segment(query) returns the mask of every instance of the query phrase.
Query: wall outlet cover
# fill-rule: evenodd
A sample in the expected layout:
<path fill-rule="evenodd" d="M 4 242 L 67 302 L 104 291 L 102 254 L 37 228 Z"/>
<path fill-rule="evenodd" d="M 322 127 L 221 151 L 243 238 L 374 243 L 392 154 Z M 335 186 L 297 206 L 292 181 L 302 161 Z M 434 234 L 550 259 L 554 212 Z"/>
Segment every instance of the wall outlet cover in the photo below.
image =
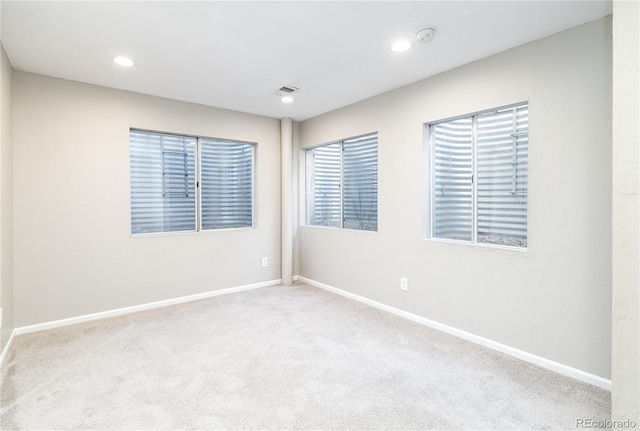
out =
<path fill-rule="evenodd" d="M 401 277 L 400 282 L 400 289 L 405 292 L 408 291 L 408 279 L 405 277 Z"/>

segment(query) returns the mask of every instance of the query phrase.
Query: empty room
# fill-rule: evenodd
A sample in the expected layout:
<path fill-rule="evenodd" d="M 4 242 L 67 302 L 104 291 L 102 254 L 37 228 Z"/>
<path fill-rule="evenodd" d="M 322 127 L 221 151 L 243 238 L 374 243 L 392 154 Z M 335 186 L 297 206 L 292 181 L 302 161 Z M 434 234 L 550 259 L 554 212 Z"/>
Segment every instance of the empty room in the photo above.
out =
<path fill-rule="evenodd" d="M 640 429 L 639 194 L 640 7 L 637 1 L 14 1 L 1 0 L 0 13 L 0 428 L 4 430 L 274 429 L 347 430 Z"/>

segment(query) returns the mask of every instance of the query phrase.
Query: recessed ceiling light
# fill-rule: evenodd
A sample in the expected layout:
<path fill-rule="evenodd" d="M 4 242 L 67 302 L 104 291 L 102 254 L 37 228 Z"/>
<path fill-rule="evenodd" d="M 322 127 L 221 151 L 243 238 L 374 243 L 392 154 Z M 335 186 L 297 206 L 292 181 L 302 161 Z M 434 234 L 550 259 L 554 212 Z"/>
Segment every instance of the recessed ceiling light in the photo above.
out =
<path fill-rule="evenodd" d="M 411 47 L 412 46 L 410 42 L 406 40 L 402 39 L 394 42 L 390 47 L 390 49 L 394 52 L 395 52 L 399 53 L 408 51 Z"/>
<path fill-rule="evenodd" d="M 124 67 L 131 67 L 136 65 L 135 61 L 127 57 L 121 56 L 115 56 L 117 57 L 113 57 L 113 61 L 117 64 Z"/>
<path fill-rule="evenodd" d="M 294 98 L 290 96 L 282 96 L 281 99 L 282 102 L 285 103 L 292 103 L 294 100 Z"/>

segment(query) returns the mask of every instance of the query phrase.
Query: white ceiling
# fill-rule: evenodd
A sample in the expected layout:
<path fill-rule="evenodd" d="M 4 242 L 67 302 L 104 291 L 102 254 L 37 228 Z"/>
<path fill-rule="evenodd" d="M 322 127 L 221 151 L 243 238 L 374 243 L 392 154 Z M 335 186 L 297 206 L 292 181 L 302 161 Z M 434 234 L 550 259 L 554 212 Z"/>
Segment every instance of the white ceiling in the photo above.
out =
<path fill-rule="evenodd" d="M 1 1 L 1 40 L 15 70 L 25 71 L 202 104 L 275 117 L 290 117 L 303 120 L 563 30 L 611 14 L 611 1 L 422 1 L 282 2 L 92 1 Z M 427 26 L 438 28 L 434 40 L 428 44 L 416 44 L 409 52 L 398 54 L 389 51 L 391 41 L 402 36 L 414 40 L 416 31 Z M 299 87 L 294 103 L 286 105 L 274 94 L 283 84 Z M 139 63 L 135 68 L 123 69 L 110 61 L 114 55 L 129 55 Z"/>

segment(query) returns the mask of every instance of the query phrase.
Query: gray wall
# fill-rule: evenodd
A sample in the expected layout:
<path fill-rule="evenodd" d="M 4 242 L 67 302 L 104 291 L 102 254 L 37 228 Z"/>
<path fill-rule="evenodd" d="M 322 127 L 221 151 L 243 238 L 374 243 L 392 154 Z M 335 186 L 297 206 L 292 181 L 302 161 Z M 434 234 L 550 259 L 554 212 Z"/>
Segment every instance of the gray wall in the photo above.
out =
<path fill-rule="evenodd" d="M 300 148 L 378 130 L 380 139 L 379 233 L 344 231 L 303 226 L 296 229 L 296 268 L 298 274 L 606 378 L 610 378 L 612 240 L 611 19 L 603 19 L 541 40 L 301 123 L 295 133 Z M 280 278 L 280 169 L 278 120 L 13 71 L 13 141 L 11 135 L 11 67 L 3 54 L 0 93 L 1 280 L 0 299 L 6 317 L 1 336 L 3 346 L 11 327 L 14 288 L 16 327 Z M 527 100 L 530 108 L 529 249 L 524 252 L 451 244 L 423 239 L 424 156 L 422 123 Z M 128 127 L 237 139 L 258 142 L 256 228 L 250 230 L 132 237 L 129 233 Z M 637 360 L 637 354 L 621 350 L 613 361 L 636 381 L 639 371 L 625 362 Z M 409 293 L 399 291 L 399 276 L 409 277 Z M 617 314 L 634 316 L 619 297 Z M 616 282 L 623 286 L 637 281 L 631 271 L 629 279 Z M 269 268 L 260 268 L 260 257 L 269 256 Z M 623 263 L 628 271 L 638 248 Z M 614 248 L 625 240 L 614 238 Z M 614 189 L 619 198 L 625 190 Z"/>
<path fill-rule="evenodd" d="M 14 139 L 15 323 L 18 327 L 210 291 L 280 279 L 280 181 L 279 120 L 164 99 L 14 71 L 13 115 Z M 256 227 L 251 229 L 131 237 L 130 233 L 129 150 L 129 127 L 257 142 L 256 205 Z M 261 268 L 262 256 L 269 257 L 269 267 Z"/>
<path fill-rule="evenodd" d="M 13 184 L 12 147 L 12 67 L 1 44 L 0 45 L 0 307 L 3 311 L 3 320 L 0 335 L 0 353 L 6 344 L 14 327 L 13 286 Z"/>
<path fill-rule="evenodd" d="M 616 2 L 612 3 L 614 8 L 613 29 L 613 219 L 613 295 L 612 416 L 615 420 L 632 420 L 640 424 L 640 297 L 639 293 L 640 277 L 640 256 L 639 201 L 640 179 L 640 78 L 639 74 L 640 60 L 640 8 L 638 2 Z"/>
<path fill-rule="evenodd" d="M 375 131 L 379 132 L 379 233 L 346 231 L 307 226 L 298 228 L 298 254 L 300 275 L 424 317 L 605 378 L 611 377 L 611 89 L 611 17 L 560 33 L 300 123 L 299 128 L 300 148 Z M 528 247 L 526 252 L 440 242 L 423 238 L 424 157 L 423 142 L 423 123 L 524 101 L 530 102 Z M 399 291 L 399 277 L 409 278 L 409 292 Z"/>

